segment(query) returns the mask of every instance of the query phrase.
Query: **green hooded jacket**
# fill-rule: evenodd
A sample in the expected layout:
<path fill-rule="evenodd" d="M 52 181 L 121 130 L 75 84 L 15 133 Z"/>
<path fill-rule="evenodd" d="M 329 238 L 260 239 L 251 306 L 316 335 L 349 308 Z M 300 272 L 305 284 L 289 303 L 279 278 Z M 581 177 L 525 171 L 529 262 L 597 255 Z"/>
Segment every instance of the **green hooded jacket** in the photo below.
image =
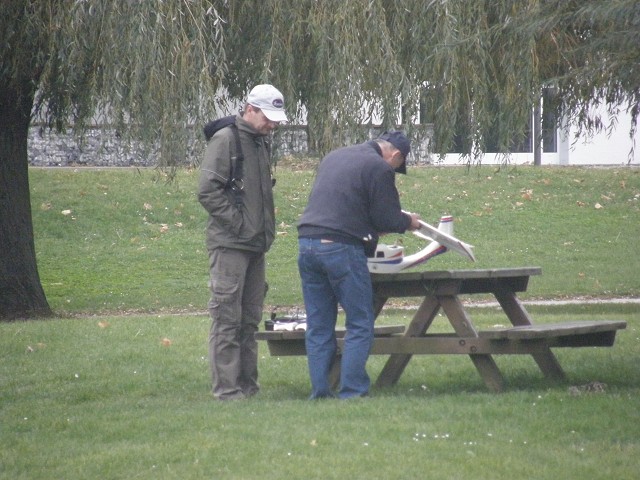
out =
<path fill-rule="evenodd" d="M 242 180 L 244 187 L 242 191 L 242 204 L 237 206 L 234 192 L 225 186 L 231 176 L 236 154 L 236 146 L 233 127 L 226 127 L 215 133 L 208 142 L 201 168 L 198 199 L 209 215 L 206 234 L 206 243 L 209 250 L 224 247 L 259 252 L 267 252 L 274 240 L 275 232 L 275 217 L 269 149 L 267 145 L 267 138 L 259 133 L 238 115 L 236 121 L 244 156 Z"/>

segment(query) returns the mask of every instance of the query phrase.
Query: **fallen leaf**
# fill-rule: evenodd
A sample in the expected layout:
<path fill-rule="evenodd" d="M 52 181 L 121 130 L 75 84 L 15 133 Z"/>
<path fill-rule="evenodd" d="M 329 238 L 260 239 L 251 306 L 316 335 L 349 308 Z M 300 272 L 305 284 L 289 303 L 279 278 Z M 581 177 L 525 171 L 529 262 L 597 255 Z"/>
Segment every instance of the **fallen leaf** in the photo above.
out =
<path fill-rule="evenodd" d="M 60 213 L 63 215 L 67 216 L 71 214 L 73 212 L 69 209 L 65 210 L 64 210 Z"/>
<path fill-rule="evenodd" d="M 172 341 L 169 339 L 165 337 L 166 338 L 163 338 L 161 342 L 162 346 L 167 347 L 171 346 L 172 345 Z"/>
<path fill-rule="evenodd" d="M 109 322 L 105 321 L 100 321 L 99 323 L 98 321 L 98 326 L 103 329 L 106 328 L 110 326 Z"/>
<path fill-rule="evenodd" d="M 166 224 L 161 224 L 160 232 L 163 233 L 167 232 L 169 230 L 169 226 Z"/>
<path fill-rule="evenodd" d="M 604 207 L 601 204 L 597 203 L 594 206 L 595 209 L 601 209 Z"/>
<path fill-rule="evenodd" d="M 532 200 L 533 194 L 533 190 L 527 190 L 522 194 L 522 198 L 526 200 Z"/>
<path fill-rule="evenodd" d="M 153 208 L 151 204 L 147 203 L 143 203 L 145 204 L 143 205 L 145 210 L 151 210 Z"/>
<path fill-rule="evenodd" d="M 47 346 L 44 343 L 40 342 L 38 342 L 35 347 L 31 346 L 32 345 L 27 345 L 26 349 L 26 353 L 32 353 L 36 351 L 38 349 L 43 349 Z"/>
<path fill-rule="evenodd" d="M 41 204 L 41 210 L 46 211 L 51 209 L 52 208 L 52 204 L 49 202 L 45 202 Z"/>

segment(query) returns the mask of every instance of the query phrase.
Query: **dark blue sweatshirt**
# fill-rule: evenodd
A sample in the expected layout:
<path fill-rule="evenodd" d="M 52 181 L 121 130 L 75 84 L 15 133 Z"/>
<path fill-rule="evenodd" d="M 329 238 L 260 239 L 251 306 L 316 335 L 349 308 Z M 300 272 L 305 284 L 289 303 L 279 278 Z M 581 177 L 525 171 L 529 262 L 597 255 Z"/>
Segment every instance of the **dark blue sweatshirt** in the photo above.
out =
<path fill-rule="evenodd" d="M 298 224 L 298 233 L 300 237 L 325 238 L 350 243 L 377 242 L 380 233 L 404 233 L 411 225 L 411 218 L 402 212 L 398 192 L 395 186 L 395 173 L 393 168 L 383 160 L 380 146 L 374 140 L 364 143 L 335 150 L 330 153 L 321 161 L 307 206 Z"/>

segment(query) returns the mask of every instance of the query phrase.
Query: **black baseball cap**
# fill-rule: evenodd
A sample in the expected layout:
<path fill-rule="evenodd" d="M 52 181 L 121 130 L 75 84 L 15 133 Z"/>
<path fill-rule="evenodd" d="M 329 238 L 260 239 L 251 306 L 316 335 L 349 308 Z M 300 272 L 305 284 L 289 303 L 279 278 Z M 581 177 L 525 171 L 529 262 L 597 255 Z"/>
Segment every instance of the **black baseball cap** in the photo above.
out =
<path fill-rule="evenodd" d="M 399 131 L 387 131 L 382 133 L 379 138 L 388 142 L 392 144 L 396 148 L 400 151 L 404 158 L 404 162 L 397 168 L 395 170 L 397 173 L 406 174 L 406 161 L 408 156 L 410 152 L 410 143 L 409 139 L 405 136 L 403 132 Z"/>

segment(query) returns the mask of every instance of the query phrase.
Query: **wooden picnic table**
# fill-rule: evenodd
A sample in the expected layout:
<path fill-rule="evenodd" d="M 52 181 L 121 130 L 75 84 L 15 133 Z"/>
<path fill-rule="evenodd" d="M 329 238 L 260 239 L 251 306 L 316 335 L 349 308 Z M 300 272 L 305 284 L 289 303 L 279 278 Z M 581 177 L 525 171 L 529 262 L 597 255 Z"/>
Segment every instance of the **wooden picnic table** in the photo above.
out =
<path fill-rule="evenodd" d="M 408 326 L 376 326 L 371 354 L 389 356 L 375 384 L 381 387 L 396 384 L 413 355 L 436 354 L 461 354 L 469 356 L 488 388 L 496 392 L 504 390 L 504 379 L 493 358 L 496 354 L 526 354 L 532 356 L 546 378 L 557 380 L 565 380 L 565 375 L 551 348 L 556 347 L 612 346 L 617 330 L 626 328 L 625 321 L 585 321 L 535 325 L 516 293 L 526 291 L 530 277 L 543 273 L 539 267 L 433 271 L 372 274 L 375 315 L 379 315 L 388 299 L 402 297 L 421 297 L 420 305 Z M 492 294 L 495 298 L 512 326 L 484 331 L 477 330 L 459 295 Z M 304 332 L 257 332 L 256 338 L 267 341 L 272 355 L 304 355 Z M 453 333 L 430 333 L 429 329 L 441 309 L 453 328 Z M 339 376 L 339 362 L 335 362 L 332 377 L 336 383 Z M 342 328 L 338 335 L 338 356 L 344 342 Z"/>

